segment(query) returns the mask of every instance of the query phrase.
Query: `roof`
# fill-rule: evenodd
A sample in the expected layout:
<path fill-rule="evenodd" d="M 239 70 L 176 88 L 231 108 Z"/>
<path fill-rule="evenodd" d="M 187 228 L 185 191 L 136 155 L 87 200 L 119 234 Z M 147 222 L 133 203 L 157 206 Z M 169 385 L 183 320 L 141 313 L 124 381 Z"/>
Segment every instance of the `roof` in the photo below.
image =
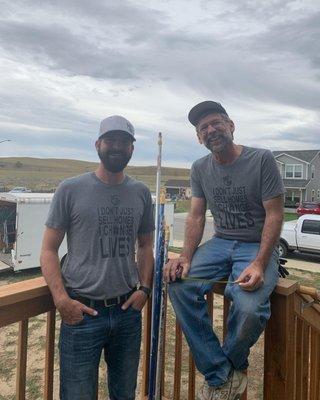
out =
<path fill-rule="evenodd" d="M 169 179 L 165 184 L 166 187 L 190 187 L 190 180 L 179 180 Z"/>
<path fill-rule="evenodd" d="M 305 188 L 308 184 L 310 181 L 310 179 L 283 179 L 283 181 L 285 188 Z"/>
<path fill-rule="evenodd" d="M 0 193 L 0 200 L 5 201 L 7 201 L 15 203 L 47 203 L 51 202 L 53 195 L 53 193 L 20 193 L 16 192 L 18 193 Z"/>
<path fill-rule="evenodd" d="M 273 151 L 273 155 L 276 157 L 283 154 L 288 155 L 307 162 L 311 162 L 316 155 L 320 152 L 320 150 L 289 150 L 287 151 Z"/>

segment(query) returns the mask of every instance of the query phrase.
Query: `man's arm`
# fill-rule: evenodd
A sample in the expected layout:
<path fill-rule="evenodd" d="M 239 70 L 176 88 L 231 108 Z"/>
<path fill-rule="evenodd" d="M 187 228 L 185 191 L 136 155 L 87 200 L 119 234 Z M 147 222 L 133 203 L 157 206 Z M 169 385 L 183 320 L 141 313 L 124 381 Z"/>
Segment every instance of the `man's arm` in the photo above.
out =
<path fill-rule="evenodd" d="M 150 288 L 152 287 L 154 258 L 153 253 L 153 232 L 146 234 L 138 236 L 137 262 L 139 272 L 139 276 L 140 284 L 143 286 Z"/>
<path fill-rule="evenodd" d="M 237 280 L 241 281 L 240 286 L 246 290 L 256 290 L 263 282 L 263 276 L 273 250 L 275 246 L 276 246 L 280 236 L 283 219 L 283 195 L 263 202 L 264 210 L 265 208 L 266 215 L 261 238 L 260 249 L 255 259 L 242 273 Z"/>
<path fill-rule="evenodd" d="M 139 280 L 141 285 L 151 289 L 152 288 L 153 272 L 154 259 L 153 254 L 153 232 L 150 233 L 138 235 L 138 239 L 137 260 L 139 275 Z M 148 297 L 146 293 L 141 290 L 138 290 L 132 294 L 128 300 L 122 305 L 122 309 L 124 310 L 131 306 L 135 309 L 141 310 L 146 302 Z"/>
<path fill-rule="evenodd" d="M 46 228 L 44 233 L 41 252 L 40 261 L 42 273 L 48 285 L 56 305 L 61 299 L 69 297 L 64 287 L 60 270 L 60 263 L 58 254 L 58 250 L 61 244 L 65 234 L 64 230 L 59 230 L 50 228 Z"/>
<path fill-rule="evenodd" d="M 188 273 L 193 255 L 202 239 L 205 222 L 206 200 L 203 198 L 192 197 L 190 211 L 187 218 L 185 226 L 184 246 L 181 254 L 178 259 L 170 260 L 166 265 L 164 271 L 164 278 L 166 282 L 175 281 L 178 271 L 184 278 Z"/>
<path fill-rule="evenodd" d="M 60 263 L 58 254 L 58 250 L 64 237 L 65 231 L 50 228 L 46 228 L 44 234 L 41 252 L 40 261 L 42 273 L 50 289 L 54 302 L 64 321 L 69 324 L 74 324 L 81 321 L 83 317 L 83 313 L 87 313 L 92 315 L 96 315 L 96 311 L 86 306 L 81 303 L 70 298 L 67 293 L 64 286 L 60 269 Z"/>

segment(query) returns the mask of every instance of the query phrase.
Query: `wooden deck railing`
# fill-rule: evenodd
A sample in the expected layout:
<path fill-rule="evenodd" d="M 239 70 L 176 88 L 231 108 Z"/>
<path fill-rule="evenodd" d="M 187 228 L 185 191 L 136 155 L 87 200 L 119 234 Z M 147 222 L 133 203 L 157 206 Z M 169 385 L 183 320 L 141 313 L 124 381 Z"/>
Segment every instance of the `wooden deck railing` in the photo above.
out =
<path fill-rule="evenodd" d="M 36 278 L 0 287 L 0 328 L 16 322 L 19 322 L 16 383 L 16 400 L 24 400 L 26 397 L 26 374 L 27 360 L 28 338 L 28 319 L 47 312 L 46 345 L 45 353 L 44 390 L 43 400 L 52 400 L 53 396 L 53 376 L 55 328 L 55 308 L 48 288 L 43 278 Z"/>
<path fill-rule="evenodd" d="M 265 334 L 264 365 L 264 400 L 320 400 L 320 307 L 317 301 L 319 295 L 314 289 L 301 287 L 296 282 L 280 279 L 279 283 L 271 298 L 272 306 L 272 316 L 268 324 Z M 26 396 L 26 372 L 28 341 L 28 319 L 39 314 L 47 313 L 47 320 L 43 400 L 53 400 L 53 380 L 55 320 L 55 310 L 50 293 L 43 279 L 38 278 L 0 287 L 0 327 L 19 322 L 16 392 L 16 400 L 24 400 Z M 168 396 L 167 384 L 169 375 L 163 367 L 162 383 L 163 399 L 182 400 L 182 388 L 189 400 L 195 399 L 195 367 L 190 353 L 186 358 L 180 325 L 175 321 L 175 334 L 173 383 L 173 388 Z M 141 395 L 143 399 L 147 396 L 148 364 L 150 351 L 151 307 L 149 301 L 144 311 L 144 329 L 143 338 Z M 208 296 L 208 304 L 210 315 L 214 312 L 213 303 L 214 295 L 223 296 L 223 288 L 219 284 Z M 223 327 L 224 335 L 226 331 L 226 320 L 229 304 L 227 300 L 223 299 L 224 322 Z M 164 339 L 163 366 L 167 365 L 168 357 L 167 346 L 168 340 Z M 182 371 L 186 374 L 187 391 L 182 383 Z M 170 332 L 167 325 L 165 333 L 165 339 Z M 242 400 L 248 398 L 244 393 Z"/>
<path fill-rule="evenodd" d="M 284 399 L 289 400 L 320 400 L 320 308 L 319 304 L 320 292 L 312 288 L 300 286 L 295 282 L 283 279 L 272 297 L 272 316 L 268 324 L 265 335 L 264 380 L 264 400 Z"/>

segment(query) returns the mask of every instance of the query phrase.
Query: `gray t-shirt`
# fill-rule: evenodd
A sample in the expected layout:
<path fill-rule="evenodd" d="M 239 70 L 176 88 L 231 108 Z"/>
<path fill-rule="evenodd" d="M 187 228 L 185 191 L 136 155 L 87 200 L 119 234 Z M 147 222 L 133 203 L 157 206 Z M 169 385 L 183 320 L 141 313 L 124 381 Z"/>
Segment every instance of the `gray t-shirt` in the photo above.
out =
<path fill-rule="evenodd" d="M 240 155 L 231 165 L 222 165 L 217 163 L 211 154 L 195 161 L 192 166 L 191 175 L 192 196 L 205 199 L 213 215 L 215 224 L 215 236 L 227 239 L 249 242 L 260 242 L 265 218 L 265 211 L 263 205 L 263 201 L 276 197 L 284 193 L 283 183 L 273 155 L 269 150 L 252 148 L 244 146 Z"/>
<path fill-rule="evenodd" d="M 127 176 L 121 184 L 113 185 L 105 184 L 93 173 L 87 173 L 66 180 L 60 184 L 53 198 L 46 224 L 50 228 L 65 230 L 67 234 L 68 255 L 63 265 L 62 272 L 65 286 L 73 290 L 78 294 L 94 299 L 112 298 L 128 292 L 137 284 L 138 278 L 137 266 L 135 260 L 135 246 L 137 235 L 151 233 L 154 229 L 154 221 L 151 195 L 149 189 L 141 182 Z"/>

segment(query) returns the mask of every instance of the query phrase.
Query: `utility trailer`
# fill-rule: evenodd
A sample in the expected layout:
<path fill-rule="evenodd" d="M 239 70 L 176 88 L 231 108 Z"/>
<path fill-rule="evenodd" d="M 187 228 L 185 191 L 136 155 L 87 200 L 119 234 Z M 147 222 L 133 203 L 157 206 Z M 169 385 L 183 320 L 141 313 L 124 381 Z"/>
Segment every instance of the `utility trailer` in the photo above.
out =
<path fill-rule="evenodd" d="M 24 270 L 41 266 L 39 262 L 42 238 L 45 226 L 45 223 L 51 202 L 53 197 L 53 193 L 0 193 L 0 271 L 12 268 L 16 271 Z M 164 210 L 166 221 L 170 229 L 170 244 L 173 244 L 173 234 L 174 204 L 167 203 Z M 59 253 L 60 259 L 67 251 L 66 238 L 60 246 Z"/>
<path fill-rule="evenodd" d="M 45 227 L 45 223 L 53 195 L 52 193 L 0 193 L 0 232 L 1 236 L 0 245 L 0 270 L 12 268 L 16 271 L 24 270 L 41 266 L 39 260 L 43 233 Z M 59 256 L 62 257 L 66 252 L 66 242 L 65 238 L 59 249 Z"/>

